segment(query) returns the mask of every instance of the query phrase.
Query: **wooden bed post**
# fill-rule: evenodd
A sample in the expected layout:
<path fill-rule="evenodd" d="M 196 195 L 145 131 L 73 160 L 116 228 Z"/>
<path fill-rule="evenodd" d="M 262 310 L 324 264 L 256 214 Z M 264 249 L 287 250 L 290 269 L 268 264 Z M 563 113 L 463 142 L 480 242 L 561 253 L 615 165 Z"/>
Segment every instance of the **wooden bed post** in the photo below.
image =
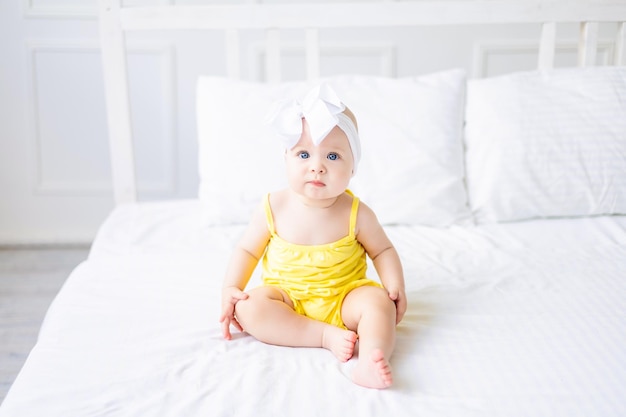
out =
<path fill-rule="evenodd" d="M 596 60 L 598 36 L 599 26 L 597 22 L 582 22 L 580 29 L 579 47 L 578 54 L 578 65 L 582 67 L 587 66 L 596 66 Z"/>
<path fill-rule="evenodd" d="M 121 0 L 99 0 L 99 23 L 106 105 L 109 133 L 109 141 L 114 198 L 116 204 L 135 202 L 137 199 L 132 136 L 130 104 L 125 42 L 120 16 Z"/>
<path fill-rule="evenodd" d="M 626 22 L 620 22 L 618 28 L 616 38 L 614 56 L 614 60 L 613 64 L 617 66 L 621 66 L 626 65 Z"/>
<path fill-rule="evenodd" d="M 538 69 L 551 69 L 554 65 L 554 61 L 556 45 L 556 22 L 548 22 L 544 24 L 543 22 L 538 57 Z"/>

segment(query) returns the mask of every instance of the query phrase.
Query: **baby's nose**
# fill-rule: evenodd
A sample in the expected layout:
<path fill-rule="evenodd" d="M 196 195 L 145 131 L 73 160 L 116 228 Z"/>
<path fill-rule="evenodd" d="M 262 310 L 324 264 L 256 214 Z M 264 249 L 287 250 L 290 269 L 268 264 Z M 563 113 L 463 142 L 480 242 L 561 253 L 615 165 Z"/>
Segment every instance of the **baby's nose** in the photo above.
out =
<path fill-rule="evenodd" d="M 321 173 L 325 172 L 325 167 L 323 163 L 320 159 L 316 158 L 312 158 L 310 168 L 312 172 L 317 172 Z"/>

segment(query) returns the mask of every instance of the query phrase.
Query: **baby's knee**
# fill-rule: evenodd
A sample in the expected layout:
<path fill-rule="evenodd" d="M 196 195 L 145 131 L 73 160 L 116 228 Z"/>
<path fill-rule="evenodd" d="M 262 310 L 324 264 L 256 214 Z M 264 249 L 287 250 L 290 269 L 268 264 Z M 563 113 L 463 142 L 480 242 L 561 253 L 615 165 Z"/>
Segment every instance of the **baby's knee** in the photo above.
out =
<path fill-rule="evenodd" d="M 371 306 L 380 310 L 395 314 L 396 307 L 394 301 L 390 298 L 388 293 L 386 289 L 378 287 L 372 287 L 372 295 L 370 300 Z"/>
<path fill-rule="evenodd" d="M 348 296 L 344 302 L 355 302 L 363 305 L 368 309 L 380 311 L 389 311 L 393 310 L 395 315 L 395 304 L 388 294 L 387 290 L 381 287 L 373 286 L 363 286 L 352 291 Z"/>
<path fill-rule="evenodd" d="M 249 295 L 247 299 L 243 300 L 239 300 L 235 305 L 235 314 L 238 320 L 244 319 L 249 316 L 254 314 L 254 312 L 258 307 L 258 302 L 257 297 L 253 296 L 254 295 Z"/>
<path fill-rule="evenodd" d="M 256 317 L 264 308 L 269 303 L 276 301 L 282 301 L 283 297 L 279 290 L 271 287 L 258 287 L 248 292 L 248 299 L 238 301 L 235 305 L 235 313 L 239 320 L 239 318 Z"/>

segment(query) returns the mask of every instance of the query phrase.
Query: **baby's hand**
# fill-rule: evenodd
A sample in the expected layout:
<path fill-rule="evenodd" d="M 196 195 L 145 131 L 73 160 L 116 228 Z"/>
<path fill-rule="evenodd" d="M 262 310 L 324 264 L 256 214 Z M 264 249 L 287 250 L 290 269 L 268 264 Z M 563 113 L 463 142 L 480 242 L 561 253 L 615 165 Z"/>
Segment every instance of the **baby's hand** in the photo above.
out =
<path fill-rule="evenodd" d="M 407 307 L 407 302 L 406 295 L 404 289 L 388 289 L 388 294 L 390 298 L 396 305 L 396 324 L 399 324 L 403 317 L 406 311 Z"/>
<path fill-rule="evenodd" d="M 248 294 L 235 287 L 225 287 L 222 291 L 222 314 L 220 315 L 219 322 L 222 323 L 222 327 L 223 337 L 229 341 L 232 337 L 230 330 L 230 326 L 231 324 L 236 327 L 239 331 L 243 331 L 242 327 L 235 317 L 235 305 L 238 301 L 248 299 Z"/>

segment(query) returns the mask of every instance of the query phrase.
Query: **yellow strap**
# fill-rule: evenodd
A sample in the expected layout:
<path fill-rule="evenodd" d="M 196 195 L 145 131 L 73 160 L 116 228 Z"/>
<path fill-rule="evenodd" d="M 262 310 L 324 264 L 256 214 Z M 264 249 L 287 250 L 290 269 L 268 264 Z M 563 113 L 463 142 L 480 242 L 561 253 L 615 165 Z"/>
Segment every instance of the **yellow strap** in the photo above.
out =
<path fill-rule="evenodd" d="M 269 230 L 272 235 L 276 234 L 275 233 L 273 218 L 273 217 L 269 201 L 270 192 L 265 195 L 264 203 L 267 225 Z"/>
<path fill-rule="evenodd" d="M 351 209 L 350 218 L 350 228 L 349 232 L 351 237 L 355 237 L 357 216 L 359 204 L 359 198 L 355 196 L 350 192 L 348 193 L 353 196 L 353 200 Z"/>
<path fill-rule="evenodd" d="M 351 237 L 355 237 L 356 226 L 357 216 L 359 204 L 359 198 L 355 196 L 350 190 L 345 190 L 349 195 L 353 197 L 353 199 L 350 216 L 349 234 Z M 264 200 L 264 207 L 266 216 L 266 220 L 268 228 L 271 234 L 274 235 L 275 231 L 273 219 L 273 215 L 271 209 L 269 199 L 271 193 L 266 193 Z"/>

